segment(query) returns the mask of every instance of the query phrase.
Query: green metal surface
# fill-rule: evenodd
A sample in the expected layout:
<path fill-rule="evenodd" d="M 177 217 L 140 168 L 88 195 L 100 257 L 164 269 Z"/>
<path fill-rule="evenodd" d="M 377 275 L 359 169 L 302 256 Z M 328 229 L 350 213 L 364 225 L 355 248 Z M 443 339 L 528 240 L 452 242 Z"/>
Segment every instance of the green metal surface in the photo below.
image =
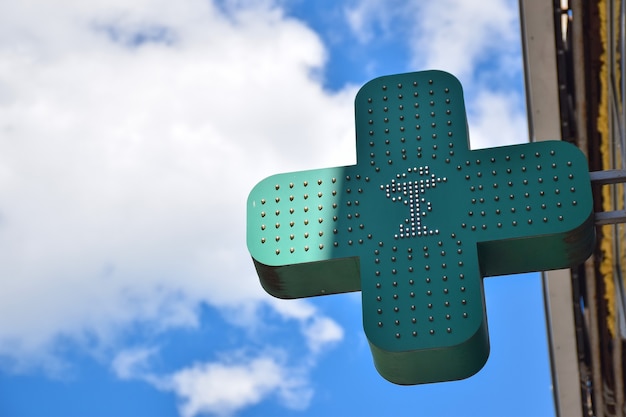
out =
<path fill-rule="evenodd" d="M 482 279 L 486 276 L 569 267 L 580 264 L 591 254 L 594 236 L 591 190 L 586 158 L 575 146 L 559 141 L 544 142 L 469 151 L 467 125 L 461 85 L 452 75 L 437 70 L 383 77 L 372 80 L 359 91 L 356 98 L 357 165 L 281 174 L 264 179 L 251 191 L 247 204 L 247 243 L 262 284 L 269 293 L 279 298 L 296 298 L 360 290 L 362 294 L 363 324 L 378 372 L 396 384 L 415 384 L 460 379 L 480 371 L 490 354 Z"/>

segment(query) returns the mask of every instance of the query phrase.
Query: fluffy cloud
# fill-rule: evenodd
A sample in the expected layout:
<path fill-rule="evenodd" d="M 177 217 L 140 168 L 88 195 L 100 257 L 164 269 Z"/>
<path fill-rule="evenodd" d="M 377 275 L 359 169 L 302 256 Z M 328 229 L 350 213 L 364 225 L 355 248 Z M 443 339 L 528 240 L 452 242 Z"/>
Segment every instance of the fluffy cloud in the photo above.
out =
<path fill-rule="evenodd" d="M 268 297 L 260 288 L 244 245 L 245 198 L 255 181 L 278 170 L 302 169 L 301 160 L 317 166 L 351 163 L 342 155 L 353 142 L 352 91 L 328 93 L 311 74 L 325 63 L 325 50 L 315 34 L 268 3 L 250 3 L 244 8 L 231 4 L 220 10 L 208 2 L 190 0 L 182 2 L 55 2 L 23 2 L 0 5 L 0 207 L 0 349 L 6 368 L 19 371 L 34 365 L 59 373 L 64 368 L 62 358 L 55 354 L 57 340 L 64 338 L 96 352 L 114 349 L 125 327 L 139 321 L 161 331 L 173 327 L 197 325 L 199 302 L 227 309 L 257 308 Z M 188 416 L 202 412 L 229 413 L 277 392 L 285 403 L 307 404 L 306 368 L 296 382 L 289 367 L 272 357 L 259 356 L 241 361 L 202 363 L 165 376 L 152 373 L 149 359 L 160 353 L 156 348 L 124 350 L 113 358 L 112 369 L 122 379 L 139 379 L 176 393 L 182 400 L 181 412 Z M 318 312 L 307 301 L 283 307 L 280 315 L 299 324 L 313 355 L 342 336 L 341 328 L 329 318 L 312 319 Z M 311 325 L 322 333 L 310 332 Z"/>
<path fill-rule="evenodd" d="M 105 360 L 120 347 L 126 327 L 141 322 L 158 332 L 177 326 L 196 327 L 200 302 L 225 310 L 258 314 L 262 304 L 275 306 L 280 316 L 298 326 L 310 353 L 295 366 L 263 353 L 194 365 L 166 375 L 155 373 L 150 361 L 159 355 L 159 348 L 124 349 L 112 358 L 112 370 L 120 379 L 139 379 L 180 396 L 183 416 L 206 412 L 228 414 L 275 393 L 287 406 L 306 405 L 311 394 L 306 375 L 319 351 L 342 339 L 342 329 L 307 302 L 275 304 L 260 288 L 245 247 L 245 199 L 254 182 L 276 171 L 352 163 L 353 153 L 352 91 L 325 92 L 312 74 L 324 64 L 326 51 L 315 33 L 267 2 L 227 3 L 221 10 L 209 2 L 190 0 L 173 3 L 159 0 L 131 2 L 23 2 L 0 5 L 0 285 L 0 354 L 5 370 L 21 371 L 33 366 L 60 373 L 65 367 L 56 342 L 66 339 Z M 252 325 L 240 315 L 231 322 L 240 327 Z"/>
<path fill-rule="evenodd" d="M 438 69 L 453 73 L 461 82 L 464 89 L 470 134 L 472 149 L 528 142 L 524 97 L 517 93 L 522 72 L 521 48 L 517 2 L 512 0 L 489 0 L 478 2 L 471 2 L 460 0 L 447 0 L 427 2 L 413 2 L 409 5 L 399 1 L 381 2 L 373 0 L 357 0 L 344 10 L 348 26 L 356 38 L 363 42 L 371 41 L 377 37 L 386 38 L 394 33 L 394 42 L 403 41 L 410 52 L 408 70 Z"/>
<path fill-rule="evenodd" d="M 189 417 L 201 414 L 224 416 L 232 415 L 244 408 L 258 403 L 267 398 L 276 398 L 286 407 L 292 409 L 305 409 L 314 395 L 310 375 L 321 354 L 343 339 L 343 329 L 333 320 L 322 315 L 315 306 L 305 300 L 270 300 L 270 304 L 275 304 L 276 311 L 284 323 L 294 319 L 299 325 L 306 347 L 298 352 L 297 358 L 291 358 L 287 349 L 271 347 L 264 351 L 250 353 L 248 349 L 238 349 L 217 355 L 217 359 L 212 361 L 196 362 L 174 372 L 156 372 L 152 364 L 160 355 L 159 348 L 153 346 L 121 349 L 111 361 L 111 369 L 118 378 L 125 380 L 141 380 L 160 390 L 174 393 L 179 399 L 179 410 L 182 416 Z M 258 310 L 245 312 L 243 322 L 254 316 L 258 317 L 262 313 Z"/>
<path fill-rule="evenodd" d="M 177 394 L 182 399 L 181 412 L 188 416 L 202 412 L 229 413 L 276 393 L 286 405 L 306 404 L 311 394 L 306 375 L 321 350 L 342 338 L 342 329 L 307 302 L 274 304 L 261 289 L 245 247 L 245 199 L 254 183 L 273 172 L 317 166 L 351 164 L 353 151 L 352 90 L 328 93 L 313 75 L 325 62 L 325 50 L 316 34 L 269 2 L 227 3 L 218 9 L 210 2 L 189 0 L 173 3 L 159 0 L 131 2 L 23 2 L 0 5 L 0 291 L 0 356 L 6 369 L 21 371 L 40 366 L 51 372 L 63 372 L 65 364 L 56 341 L 65 339 L 105 359 L 119 348 L 124 329 L 139 322 L 161 332 L 173 327 L 197 326 L 199 304 L 206 303 L 228 311 L 260 313 L 262 304 L 274 306 L 281 317 L 301 329 L 301 337 L 310 349 L 293 378 L 294 366 L 262 353 L 245 359 L 201 363 L 167 375 L 155 374 L 150 365 L 159 348 L 124 349 L 113 358 L 111 368 L 120 379 L 139 379 Z M 238 327 L 253 327 L 259 316 L 246 321 L 239 316 Z"/>
<path fill-rule="evenodd" d="M 286 370 L 271 357 L 261 357 L 237 364 L 221 363 L 200 364 L 184 369 L 173 375 L 170 382 L 173 390 L 183 399 L 180 407 L 181 415 L 185 417 L 191 417 L 201 413 L 209 413 L 219 416 L 227 416 L 244 407 L 258 403 L 267 395 L 274 392 L 289 408 L 306 408 L 311 397 L 311 391 L 293 370 Z"/>
<path fill-rule="evenodd" d="M 507 93 L 492 91 L 480 91 L 471 102 L 472 108 L 467 111 L 472 122 L 470 128 L 471 144 L 473 149 L 484 148 L 509 144 L 523 143 L 528 141 L 527 121 L 525 113 L 519 107 L 524 98 L 512 92 Z"/>
<path fill-rule="evenodd" d="M 392 25 L 390 24 L 392 20 L 399 17 L 400 10 L 402 10 L 400 2 L 392 1 L 383 3 L 375 0 L 362 0 L 344 8 L 344 14 L 348 26 L 359 42 L 363 43 L 367 43 L 377 36 L 384 35 L 390 34 Z"/>
<path fill-rule="evenodd" d="M 413 51 L 413 65 L 441 69 L 451 72 L 461 79 L 469 81 L 469 76 L 478 77 L 477 72 L 484 70 L 487 64 L 493 70 L 502 71 L 498 63 L 512 58 L 521 65 L 520 54 L 518 11 L 516 2 L 507 0 L 488 0 L 476 3 L 459 0 L 444 0 L 436 2 L 427 2 L 416 5 L 412 17 L 416 19 L 412 29 L 415 41 L 411 43 Z"/>
<path fill-rule="evenodd" d="M 309 325 L 304 330 L 308 345 L 310 350 L 316 353 L 331 344 L 341 341 L 344 335 L 343 330 L 335 321 L 327 317 L 314 317 Z"/>
<path fill-rule="evenodd" d="M 340 153 L 326 151 L 352 143 L 352 92 L 327 93 L 310 74 L 324 63 L 324 49 L 317 36 L 302 24 L 285 17 L 279 9 L 266 4 L 221 10 L 206 2 L 190 0 L 183 2 L 95 2 L 88 5 L 74 2 L 24 2 L 0 5 L 2 38 L 0 42 L 0 187 L 0 281 L 0 355 L 20 357 L 45 351 L 58 335 L 99 340 L 102 345 L 113 342 L 119 327 L 135 321 L 152 321 L 162 328 L 196 325 L 196 305 L 202 301 L 219 306 L 237 305 L 264 298 L 244 248 L 245 196 L 255 181 L 278 170 L 302 168 L 301 160 L 317 166 L 339 163 Z"/>
<path fill-rule="evenodd" d="M 290 366 L 285 363 L 285 352 L 279 351 L 264 353 L 251 357 L 238 353 L 234 353 L 221 357 L 219 361 L 209 362 L 198 362 L 170 374 L 158 375 L 150 371 L 150 362 L 158 352 L 153 348 L 136 348 L 126 350 L 117 354 L 112 363 L 113 370 L 120 379 L 137 379 L 145 381 L 160 390 L 175 393 L 179 399 L 179 413 L 184 417 L 209 414 L 222 417 L 232 415 L 246 407 L 257 404 L 269 396 L 274 396 L 286 407 L 292 409 L 303 409 L 307 407 L 313 395 L 308 379 L 308 369 Z"/>

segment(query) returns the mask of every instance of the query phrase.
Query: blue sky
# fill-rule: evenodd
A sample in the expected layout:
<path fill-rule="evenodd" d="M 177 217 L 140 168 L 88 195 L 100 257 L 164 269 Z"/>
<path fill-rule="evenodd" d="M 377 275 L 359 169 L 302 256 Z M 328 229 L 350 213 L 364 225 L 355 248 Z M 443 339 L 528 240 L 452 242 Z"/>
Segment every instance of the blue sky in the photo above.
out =
<path fill-rule="evenodd" d="M 14 416 L 440 416 L 554 416 L 540 278 L 536 273 L 484 280 L 492 353 L 484 369 L 468 380 L 408 387 L 392 385 L 376 374 L 363 330 L 359 294 L 348 294 L 293 301 L 275 300 L 261 289 L 245 244 L 245 199 L 256 182 L 273 173 L 354 164 L 353 98 L 360 85 L 379 75 L 438 68 L 455 74 L 464 86 L 472 148 L 483 148 L 527 141 L 517 2 L 504 0 L 415 2 L 359 0 L 348 1 L 152 0 L 91 2 L 23 0 L 0 5 L 0 283 L 0 414 Z"/>

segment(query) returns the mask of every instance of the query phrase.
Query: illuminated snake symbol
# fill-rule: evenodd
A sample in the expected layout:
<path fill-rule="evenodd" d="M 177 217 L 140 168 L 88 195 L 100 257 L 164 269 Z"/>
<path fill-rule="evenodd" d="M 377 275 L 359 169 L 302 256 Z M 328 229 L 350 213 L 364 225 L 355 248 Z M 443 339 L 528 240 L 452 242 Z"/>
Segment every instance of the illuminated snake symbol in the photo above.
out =
<path fill-rule="evenodd" d="M 388 184 L 381 186 L 387 197 L 394 203 L 398 202 L 408 206 L 409 212 L 409 217 L 405 218 L 403 223 L 399 224 L 399 233 L 394 236 L 396 238 L 410 238 L 436 234 L 436 230 L 429 229 L 427 225 L 423 224 L 423 220 L 432 209 L 431 202 L 425 199 L 424 195 L 428 189 L 436 187 L 438 183 L 448 181 L 445 177 L 441 178 L 430 172 L 428 165 L 422 167 L 408 168 L 406 173 L 399 174 Z M 420 177 L 416 179 L 412 179 L 416 175 Z"/>

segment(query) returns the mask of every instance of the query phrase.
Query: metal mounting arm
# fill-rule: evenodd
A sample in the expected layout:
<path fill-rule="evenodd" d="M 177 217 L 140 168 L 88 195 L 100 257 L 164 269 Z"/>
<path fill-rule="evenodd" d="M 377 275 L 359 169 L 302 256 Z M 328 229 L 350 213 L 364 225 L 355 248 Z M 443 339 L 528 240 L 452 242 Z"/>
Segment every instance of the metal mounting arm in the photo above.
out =
<path fill-rule="evenodd" d="M 590 172 L 591 183 L 595 185 L 608 185 L 613 184 L 626 183 L 626 170 L 606 170 L 604 171 L 600 171 Z M 626 210 L 615 210 L 617 211 L 601 212 L 595 212 L 595 225 L 604 225 L 611 224 L 626 223 Z"/>

